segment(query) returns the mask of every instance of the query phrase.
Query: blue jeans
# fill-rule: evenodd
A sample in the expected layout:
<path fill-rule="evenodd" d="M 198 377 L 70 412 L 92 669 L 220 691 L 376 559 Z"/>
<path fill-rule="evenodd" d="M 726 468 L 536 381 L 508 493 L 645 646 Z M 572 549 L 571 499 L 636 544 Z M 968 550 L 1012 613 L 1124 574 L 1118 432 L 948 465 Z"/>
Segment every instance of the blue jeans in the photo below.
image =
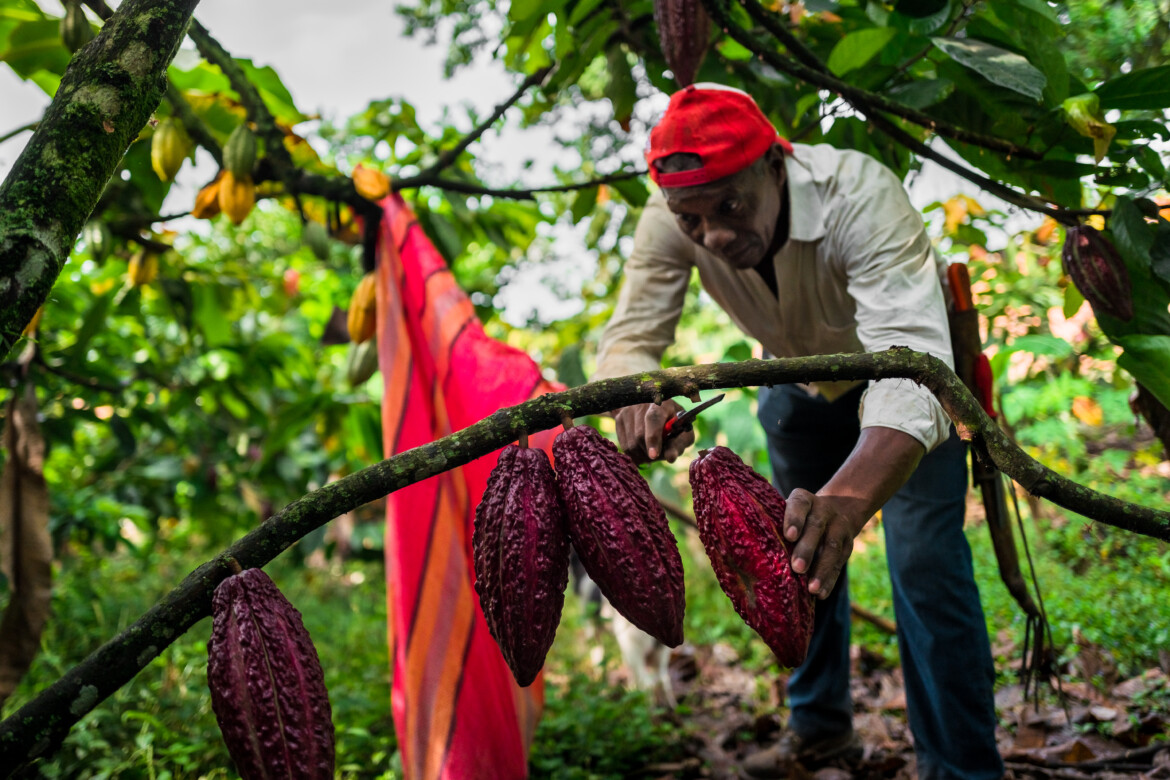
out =
<path fill-rule="evenodd" d="M 973 574 L 970 550 L 963 529 L 967 475 L 965 447 L 952 429 L 951 438 L 924 457 L 911 479 L 884 505 L 882 514 L 910 726 L 914 737 L 920 779 L 929 780 L 948 778 L 1001 778 L 1005 769 L 995 744 L 994 670 L 984 616 Z M 859 435 L 858 406 L 863 386 L 831 403 L 794 385 L 759 388 L 759 418 L 766 432 L 775 485 L 787 496 L 796 487 L 816 492 L 829 480 L 852 450 Z M 814 633 L 808 658 L 789 678 L 790 729 L 802 737 L 815 739 L 847 732 L 853 723 L 849 679 L 850 610 L 846 567 L 829 599 L 817 603 Z"/>

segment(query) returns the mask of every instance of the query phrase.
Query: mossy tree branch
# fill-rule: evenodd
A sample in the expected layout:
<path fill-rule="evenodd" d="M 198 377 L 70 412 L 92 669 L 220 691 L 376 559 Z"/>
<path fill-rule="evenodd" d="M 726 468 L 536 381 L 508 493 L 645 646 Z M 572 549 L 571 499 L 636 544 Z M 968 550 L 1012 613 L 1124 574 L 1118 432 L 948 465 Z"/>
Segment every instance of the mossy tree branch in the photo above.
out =
<path fill-rule="evenodd" d="M 0 187 L 0 356 L 7 356 L 37 309 L 45 300 L 65 264 L 78 234 L 130 145 L 158 105 L 166 90 L 166 69 L 177 50 L 197 0 L 126 0 L 94 39 L 75 54 L 42 121 Z"/>
<path fill-rule="evenodd" d="M 506 408 L 461 431 L 387 459 L 312 492 L 285 507 L 212 560 L 198 567 L 158 604 L 0 724 L 0 771 L 11 773 L 28 760 L 50 752 L 80 718 L 132 678 L 174 640 L 210 613 L 213 590 L 230 572 L 229 558 L 246 568 L 264 566 L 306 534 L 342 514 L 406 486 L 467 463 L 516 440 L 522 431 L 531 433 L 556 427 L 565 415 L 580 417 L 634 404 L 692 395 L 700 390 L 814 381 L 908 377 L 932 390 L 963 436 L 1030 492 L 1099 522 L 1170 541 L 1170 512 L 1131 504 L 1099 493 L 1056 474 L 1021 451 L 986 414 L 953 372 L 937 358 L 899 347 L 882 353 L 822 356 L 684 367 L 596 382 Z"/>

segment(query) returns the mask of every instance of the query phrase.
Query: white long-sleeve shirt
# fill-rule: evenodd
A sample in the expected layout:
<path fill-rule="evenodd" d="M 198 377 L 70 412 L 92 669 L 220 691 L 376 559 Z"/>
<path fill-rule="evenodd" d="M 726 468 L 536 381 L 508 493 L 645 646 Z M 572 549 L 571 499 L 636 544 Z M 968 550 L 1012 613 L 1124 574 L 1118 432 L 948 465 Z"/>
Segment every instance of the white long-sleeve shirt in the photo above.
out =
<path fill-rule="evenodd" d="M 946 266 L 927 238 L 922 220 L 895 174 L 869 155 L 824 145 L 796 145 L 793 154 L 785 156 L 790 220 L 789 239 L 773 257 L 778 298 L 755 269 L 737 270 L 688 238 L 678 226 L 660 191 L 650 197 L 636 229 L 633 250 L 625 266 L 625 282 L 614 314 L 603 335 L 594 380 L 658 369 L 665 349 L 672 343 L 693 267 L 698 269 L 702 286 L 740 328 L 776 357 L 879 351 L 898 345 L 931 353 L 953 367 L 944 290 Z M 949 436 L 950 421 L 933 395 L 907 378 L 871 381 L 861 400 L 861 427 L 889 427 L 912 435 L 930 451 Z M 808 390 L 833 400 L 860 382 L 810 384 Z"/>

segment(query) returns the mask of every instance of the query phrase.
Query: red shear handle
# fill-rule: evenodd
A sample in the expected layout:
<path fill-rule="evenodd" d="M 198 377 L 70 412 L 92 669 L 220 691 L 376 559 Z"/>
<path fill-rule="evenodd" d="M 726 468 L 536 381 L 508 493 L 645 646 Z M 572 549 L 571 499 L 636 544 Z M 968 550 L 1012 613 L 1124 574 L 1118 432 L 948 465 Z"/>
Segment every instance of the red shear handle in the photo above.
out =
<path fill-rule="evenodd" d="M 974 368 L 975 394 L 977 399 L 986 413 L 994 420 L 997 416 L 993 401 L 993 374 L 988 357 L 982 353 L 977 356 Z"/>

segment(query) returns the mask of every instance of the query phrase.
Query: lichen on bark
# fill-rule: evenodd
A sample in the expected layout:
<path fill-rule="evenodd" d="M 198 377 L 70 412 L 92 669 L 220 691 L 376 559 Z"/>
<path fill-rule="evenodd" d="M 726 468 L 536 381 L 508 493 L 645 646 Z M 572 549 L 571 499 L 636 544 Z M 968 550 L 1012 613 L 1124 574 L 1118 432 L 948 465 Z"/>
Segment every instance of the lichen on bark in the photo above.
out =
<path fill-rule="evenodd" d="M 96 38 L 76 53 L 45 116 L 0 188 L 0 355 L 6 357 L 39 306 L 46 300 L 80 231 L 126 151 L 162 99 L 166 88 L 166 69 L 181 42 L 197 0 L 125 0 Z"/>

